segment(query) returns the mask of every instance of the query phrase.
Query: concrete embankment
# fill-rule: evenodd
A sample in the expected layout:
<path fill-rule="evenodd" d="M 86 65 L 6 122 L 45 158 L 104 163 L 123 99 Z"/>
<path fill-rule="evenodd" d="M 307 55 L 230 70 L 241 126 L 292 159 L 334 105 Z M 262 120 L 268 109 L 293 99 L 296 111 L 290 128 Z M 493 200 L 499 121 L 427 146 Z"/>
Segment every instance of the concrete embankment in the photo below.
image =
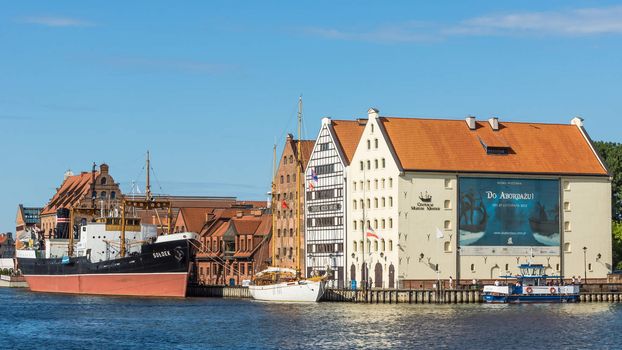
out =
<path fill-rule="evenodd" d="M 376 289 L 370 290 L 328 289 L 322 298 L 322 301 L 331 302 L 343 302 L 385 304 L 399 304 L 403 303 L 414 304 L 448 304 L 479 303 L 483 302 L 481 291 L 472 289 L 452 290 L 416 290 Z M 251 298 L 248 288 L 235 286 L 199 285 L 190 285 L 186 294 L 190 297 L 247 298 Z M 622 302 L 622 291 L 608 289 L 607 291 L 597 290 L 581 291 L 580 302 Z"/>

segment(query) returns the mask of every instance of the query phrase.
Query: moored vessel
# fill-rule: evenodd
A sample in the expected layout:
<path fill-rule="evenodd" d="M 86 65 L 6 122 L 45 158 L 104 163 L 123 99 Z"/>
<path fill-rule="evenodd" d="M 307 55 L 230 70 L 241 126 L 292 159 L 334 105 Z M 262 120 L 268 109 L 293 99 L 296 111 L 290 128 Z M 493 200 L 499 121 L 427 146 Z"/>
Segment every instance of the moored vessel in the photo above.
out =
<path fill-rule="evenodd" d="M 295 217 L 297 221 L 296 226 L 296 262 L 297 268 L 293 269 L 274 266 L 268 268 L 256 274 L 248 288 L 253 299 L 265 301 L 294 302 L 315 302 L 319 301 L 325 291 L 326 279 L 326 275 L 307 278 L 302 278 L 300 265 L 301 259 L 301 247 L 302 243 L 300 226 L 301 215 L 300 190 L 302 166 L 300 142 L 297 143 L 296 176 L 296 212 Z M 273 179 L 271 195 L 272 201 L 272 209 L 276 208 L 275 192 L 276 184 L 274 183 L 276 168 L 276 144 L 273 150 Z M 272 239 L 272 263 L 275 264 L 275 217 L 273 212 Z M 300 140 L 302 117 L 302 100 L 300 97 L 298 107 L 298 135 Z"/>
<path fill-rule="evenodd" d="M 32 291 L 42 292 L 105 295 L 166 297 L 185 297 L 190 270 L 194 261 L 198 238 L 197 234 L 189 232 L 171 234 L 170 219 L 165 235 L 158 235 L 157 225 L 141 223 L 141 219 L 129 209 L 138 208 L 145 210 L 158 209 L 167 209 L 170 218 L 171 202 L 152 197 L 149 184 L 149 156 L 147 152 L 147 184 L 145 197 L 140 199 L 123 199 L 120 207 L 110 211 L 104 216 L 104 209 L 99 209 L 99 217 L 93 222 L 80 225 L 74 224 L 74 211 L 81 211 L 77 208 L 60 208 L 57 213 L 57 228 L 54 237 L 31 243 L 16 252 L 18 267 Z"/>
<path fill-rule="evenodd" d="M 488 303 L 558 303 L 575 302 L 579 300 L 579 285 L 564 285 L 563 280 L 561 276 L 549 276 L 545 274 L 545 267 L 540 264 L 529 264 L 523 264 L 518 266 L 521 272 L 518 276 L 500 276 L 500 278 L 505 278 L 506 282 L 501 285 L 498 281 L 493 285 L 488 285 L 484 286 L 483 295 L 484 301 Z M 516 279 L 516 283 L 507 283 L 508 278 Z"/>

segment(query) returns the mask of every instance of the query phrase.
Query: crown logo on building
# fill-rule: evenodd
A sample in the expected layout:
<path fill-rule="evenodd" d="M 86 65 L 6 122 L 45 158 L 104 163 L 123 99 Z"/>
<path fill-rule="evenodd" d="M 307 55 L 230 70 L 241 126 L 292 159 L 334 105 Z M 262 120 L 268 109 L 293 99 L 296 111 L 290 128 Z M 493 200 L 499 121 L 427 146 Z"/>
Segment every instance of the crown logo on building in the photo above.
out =
<path fill-rule="evenodd" d="M 425 193 L 425 196 L 424 194 L 420 192 L 419 199 L 423 202 L 431 202 L 432 198 L 432 196 L 428 194 L 427 190 Z"/>

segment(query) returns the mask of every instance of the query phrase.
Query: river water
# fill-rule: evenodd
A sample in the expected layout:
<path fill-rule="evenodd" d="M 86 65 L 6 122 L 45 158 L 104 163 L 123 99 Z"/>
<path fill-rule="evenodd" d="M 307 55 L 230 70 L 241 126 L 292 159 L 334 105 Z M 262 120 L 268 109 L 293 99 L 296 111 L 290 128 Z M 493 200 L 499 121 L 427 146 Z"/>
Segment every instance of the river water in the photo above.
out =
<path fill-rule="evenodd" d="M 1 349 L 122 349 L 319 349 L 448 348 L 453 349 L 576 349 L 589 348 L 602 349 L 622 347 L 622 304 L 605 303 L 516 305 L 372 305 L 343 303 L 279 304 L 242 300 L 207 298 L 169 299 L 150 299 L 62 295 L 33 293 L 23 289 L 0 289 L 0 307 L 4 328 L 0 343 Z"/>

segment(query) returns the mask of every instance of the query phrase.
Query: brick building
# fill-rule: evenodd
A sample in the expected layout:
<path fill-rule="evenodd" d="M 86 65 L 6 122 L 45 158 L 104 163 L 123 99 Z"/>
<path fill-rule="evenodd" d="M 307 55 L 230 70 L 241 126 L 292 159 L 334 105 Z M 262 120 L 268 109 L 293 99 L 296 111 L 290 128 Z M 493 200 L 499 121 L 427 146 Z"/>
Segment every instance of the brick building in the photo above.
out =
<path fill-rule="evenodd" d="M 255 209 L 240 210 L 234 209 L 217 209 L 208 214 L 210 220 L 205 224 L 201 235 L 203 251 L 197 255 L 197 279 L 200 284 L 232 284 L 239 285 L 245 280 L 251 280 L 254 274 L 264 269 L 270 265 L 272 216 L 264 211 Z"/>
<path fill-rule="evenodd" d="M 304 168 L 308 161 L 314 145 L 314 140 L 295 140 L 292 135 L 288 133 L 283 152 L 281 156 L 274 181 L 276 185 L 275 194 L 276 206 L 274 210 L 276 214 L 276 236 L 274 241 L 275 247 L 275 266 L 290 268 L 296 268 L 297 245 L 296 234 L 297 226 L 300 225 L 301 242 L 300 261 L 301 274 L 305 272 L 304 262 L 305 258 L 304 239 L 304 176 Z M 296 176 L 298 167 L 297 156 L 297 150 L 298 142 L 300 142 L 302 167 L 303 169 L 297 190 L 296 186 L 297 181 Z M 300 220 L 296 220 L 296 192 L 300 197 Z"/>
<path fill-rule="evenodd" d="M 91 172 L 85 172 L 75 175 L 69 171 L 65 173 L 63 182 L 54 195 L 40 213 L 40 217 L 41 229 L 43 230 L 45 238 L 53 238 L 57 220 L 57 210 L 62 208 L 69 209 L 75 209 L 74 218 L 74 224 L 84 225 L 95 218 L 119 207 L 122 194 L 118 182 L 117 184 L 109 173 L 109 166 L 102 163 L 97 171 L 94 164 Z"/>

